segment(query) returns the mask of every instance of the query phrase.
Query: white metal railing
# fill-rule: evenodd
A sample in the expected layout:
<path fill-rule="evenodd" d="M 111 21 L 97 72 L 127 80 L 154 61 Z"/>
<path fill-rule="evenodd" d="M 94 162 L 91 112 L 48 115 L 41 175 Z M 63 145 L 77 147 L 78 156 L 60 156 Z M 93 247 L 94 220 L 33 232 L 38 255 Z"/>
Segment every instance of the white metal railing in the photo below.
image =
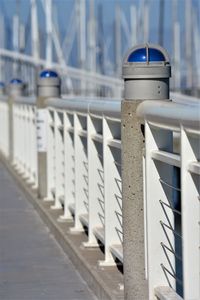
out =
<path fill-rule="evenodd" d="M 13 105 L 13 163 L 18 170 L 27 180 L 31 184 L 36 188 L 38 184 L 37 161 L 37 150 L 36 127 L 36 109 L 35 104 L 36 98 L 26 97 L 17 97 Z"/>
<path fill-rule="evenodd" d="M 173 101 L 145 101 L 139 107 L 137 113 L 145 122 L 145 134 L 146 152 L 144 160 L 145 220 L 146 232 L 145 236 L 146 252 L 146 272 L 149 285 L 149 299 L 178 299 L 183 295 L 186 300 L 199 300 L 200 294 L 200 196 L 200 105 L 197 99 L 184 98 L 178 95 L 173 95 Z M 47 200 L 55 201 L 51 209 L 63 208 L 63 212 L 58 221 L 69 219 L 74 220 L 71 232 L 88 231 L 88 239 L 84 247 L 98 247 L 101 241 L 105 250 L 105 256 L 100 265 L 113 265 L 116 259 L 123 263 L 123 251 L 121 166 L 121 100 L 82 98 L 46 99 L 47 124 Z M 36 130 L 36 98 L 18 97 L 14 103 L 13 115 L 14 147 L 14 163 L 20 173 L 34 185 L 38 185 Z M 2 134 L 0 136 L 0 150 L 4 156 L 9 157 L 9 106 L 6 97 L 0 96 L 0 125 Z"/>
<path fill-rule="evenodd" d="M 88 241 L 84 246 L 91 247 L 98 246 L 99 240 L 105 247 L 105 260 L 100 264 L 113 265 L 116 258 L 123 263 L 122 244 L 122 209 L 121 186 L 121 143 L 120 114 L 121 100 L 98 100 L 92 99 L 68 100 L 70 99 L 51 99 L 46 102 L 48 113 L 48 149 L 47 154 L 48 176 L 47 184 L 48 188 L 48 198 L 56 200 L 53 208 L 59 208 L 64 206 L 64 212 L 60 219 L 66 219 L 74 217 L 74 226 L 71 230 L 71 232 L 83 231 L 85 227 L 88 232 Z"/>
<path fill-rule="evenodd" d="M 47 129 L 47 200 L 55 201 L 51 209 L 63 208 L 63 215 L 59 217 L 60 221 L 74 218 L 74 225 L 71 229 L 71 233 L 88 230 L 88 241 L 84 246 L 89 247 L 99 247 L 99 241 L 103 244 L 105 251 L 105 257 L 101 265 L 114 265 L 116 260 L 123 261 L 122 241 L 123 243 L 122 220 L 121 171 L 121 120 L 120 116 L 121 106 L 121 100 L 80 98 L 81 99 L 50 99 L 46 101 L 46 108 L 48 116 Z M 14 100 L 13 111 L 14 154 L 13 163 L 22 176 L 36 187 L 38 183 L 37 164 L 36 113 L 36 98 L 18 97 Z M 0 101 L 0 116 L 5 116 L 0 120 L 4 127 L 8 125 L 8 103 Z M 5 136 L 2 136 L 1 148 L 2 152 L 9 153 L 8 145 L 4 146 L 9 135 L 5 130 Z"/>
<path fill-rule="evenodd" d="M 33 186 L 37 187 L 38 176 L 37 171 L 37 151 L 36 128 L 35 115 L 36 109 L 35 104 L 36 98 L 26 97 L 20 97 L 16 98 L 13 104 L 13 113 L 11 117 L 10 110 L 12 104 L 9 103 L 9 97 L 0 95 L 0 128 L 1 132 L 0 137 L 0 150 L 4 156 L 8 159 L 10 159 L 10 153 L 12 145 L 13 144 L 13 160 L 12 162 L 23 176 L 28 179 L 29 182 L 33 184 Z M 11 131 L 13 136 L 13 143 L 11 142 L 10 137 Z M 12 118 L 12 127 L 10 118 Z"/>
<path fill-rule="evenodd" d="M 7 158 L 9 157 L 9 106 L 7 101 L 7 97 L 1 95 L 0 108 L 0 126 L 1 130 L 0 137 L 0 149 L 3 155 Z"/>
<path fill-rule="evenodd" d="M 166 299 L 166 286 L 170 287 L 187 300 L 195 300 L 200 299 L 200 183 L 200 105 L 198 101 L 189 102 L 185 99 L 177 103 L 169 101 L 147 101 L 140 105 L 138 111 L 138 115 L 145 119 L 145 136 L 146 150 L 145 165 L 146 199 L 145 203 L 146 209 L 146 213 L 147 274 L 148 278 L 150 299 L 154 299 L 154 292 L 159 299 Z M 171 291 L 171 295 L 175 296 Z"/>

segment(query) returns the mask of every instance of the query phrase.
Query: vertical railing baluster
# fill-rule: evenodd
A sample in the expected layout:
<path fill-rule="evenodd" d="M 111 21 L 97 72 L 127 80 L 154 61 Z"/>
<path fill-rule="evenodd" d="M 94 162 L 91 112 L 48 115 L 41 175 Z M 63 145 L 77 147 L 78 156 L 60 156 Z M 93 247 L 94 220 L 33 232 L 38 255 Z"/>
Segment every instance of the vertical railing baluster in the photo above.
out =
<path fill-rule="evenodd" d="M 75 217 L 74 215 L 75 221 L 74 226 L 69 230 L 73 233 L 74 232 L 80 232 L 84 230 L 83 225 L 80 220 L 80 215 L 84 214 L 86 210 L 84 203 L 84 200 L 87 201 L 86 197 L 87 197 L 86 185 L 85 183 L 84 174 L 87 173 L 87 137 L 81 135 L 81 131 L 85 131 L 85 128 L 82 128 L 79 116 L 76 112 L 74 115 L 74 136 L 75 158 Z M 85 116 L 82 118 L 86 118 Z"/>
<path fill-rule="evenodd" d="M 74 154 L 74 141 L 73 114 L 68 114 L 68 112 L 64 112 L 64 125 L 63 129 L 64 147 L 64 203 L 63 214 L 64 215 L 60 216 L 60 221 L 72 221 L 72 214 L 69 207 L 72 204 L 74 204 L 74 172 L 73 173 L 74 166 L 74 162 L 73 158 Z"/>
<path fill-rule="evenodd" d="M 185 300 L 196 299 L 200 299 L 200 195 L 200 174 L 195 174 L 189 171 L 189 167 L 190 163 L 199 161 L 200 157 L 200 151 L 199 147 L 200 143 L 198 134 L 195 139 L 193 136 L 187 133 L 187 129 L 181 126 L 181 185 L 182 195 L 181 199 L 182 217 L 182 227 L 183 249 L 183 277 L 184 281 L 183 290 L 184 298 Z"/>
<path fill-rule="evenodd" d="M 173 172 L 172 166 L 161 163 L 157 161 L 154 161 L 151 155 L 152 151 L 156 151 L 160 149 L 167 151 L 172 151 L 173 144 L 171 132 L 166 130 L 152 129 L 146 121 L 145 128 L 146 154 L 146 206 L 147 210 L 146 212 L 148 236 L 147 240 L 148 256 L 148 271 L 149 293 L 149 299 L 154 299 L 154 287 L 159 286 L 165 286 L 170 285 L 165 275 L 166 275 L 162 267 L 168 267 L 169 263 L 163 250 L 162 245 L 172 246 L 173 250 L 175 251 L 174 233 L 170 231 L 165 232 L 161 222 L 168 224 L 168 220 L 166 220 L 160 202 L 170 204 L 172 200 L 172 191 L 165 191 L 160 181 L 159 183 L 160 178 L 168 184 L 172 186 Z M 174 216 L 172 210 L 167 210 L 168 216 L 173 229 L 174 229 Z M 175 260 L 173 254 L 168 253 L 170 257 L 170 262 L 175 270 Z M 170 283 L 171 287 L 175 288 L 175 279 L 170 277 Z"/>
<path fill-rule="evenodd" d="M 94 124 L 94 119 L 88 113 L 87 118 L 87 137 L 88 159 L 88 179 L 89 183 L 88 190 L 89 202 L 88 225 L 88 241 L 83 245 L 86 247 L 98 247 L 97 239 L 94 233 L 94 228 L 102 226 L 101 217 L 99 216 L 100 212 L 100 205 L 99 201 L 104 201 L 102 195 L 99 190 L 99 185 L 101 185 L 102 193 L 104 193 L 104 189 L 101 180 L 100 176 L 104 176 L 99 174 L 102 170 L 103 157 L 101 160 L 97 148 L 95 145 L 95 139 L 93 138 L 97 133 Z M 99 147 L 103 148 L 103 139 L 99 142 Z M 102 118 L 97 121 L 101 123 L 101 128 L 102 126 Z M 102 137 L 102 131 L 101 129 L 100 138 Z"/>

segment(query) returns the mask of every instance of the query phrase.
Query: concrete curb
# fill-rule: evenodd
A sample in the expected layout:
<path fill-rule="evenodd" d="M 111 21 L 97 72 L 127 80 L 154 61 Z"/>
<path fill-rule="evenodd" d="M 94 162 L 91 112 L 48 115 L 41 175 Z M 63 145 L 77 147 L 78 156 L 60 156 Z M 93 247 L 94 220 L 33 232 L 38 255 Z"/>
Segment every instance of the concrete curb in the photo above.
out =
<path fill-rule="evenodd" d="M 118 271 L 116 267 L 110 267 L 102 268 L 98 267 L 98 260 L 102 260 L 103 256 L 99 249 L 100 248 L 91 248 L 86 250 L 81 244 L 86 241 L 86 235 L 83 233 L 73 235 L 69 233 L 69 228 L 73 226 L 73 222 L 58 223 L 57 219 L 61 214 L 61 210 L 51 210 L 50 207 L 53 202 L 46 202 L 38 199 L 36 194 L 24 180 L 20 176 L 10 163 L 0 156 L 1 161 L 11 174 L 20 188 L 21 188 L 27 198 L 31 203 L 51 232 L 55 238 L 74 265 L 80 274 L 97 297 L 100 300 L 120 300 L 124 299 L 123 292 L 120 288 L 123 282 L 123 275 Z"/>

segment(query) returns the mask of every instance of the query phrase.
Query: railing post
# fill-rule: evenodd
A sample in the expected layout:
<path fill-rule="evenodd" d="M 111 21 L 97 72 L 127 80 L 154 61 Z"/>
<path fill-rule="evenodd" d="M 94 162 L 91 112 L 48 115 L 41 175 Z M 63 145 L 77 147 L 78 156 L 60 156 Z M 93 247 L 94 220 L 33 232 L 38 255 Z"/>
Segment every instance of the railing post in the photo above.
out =
<path fill-rule="evenodd" d="M 22 96 L 23 92 L 24 86 L 21 80 L 16 78 L 15 78 L 11 80 L 9 85 L 8 88 L 8 97 L 9 115 L 9 156 L 10 163 L 13 163 L 14 161 L 14 126 L 13 111 L 13 107 L 15 99 L 19 96 Z"/>
<path fill-rule="evenodd" d="M 37 147 L 38 171 L 38 194 L 39 198 L 44 199 L 49 199 L 48 174 L 47 154 L 48 142 L 48 113 L 46 107 L 46 102 L 45 104 L 46 99 L 53 97 L 60 97 L 60 78 L 55 71 L 48 70 L 44 70 L 39 74 L 38 81 L 37 94 L 38 94 L 36 106 L 37 106 L 36 118 L 37 130 Z"/>
<path fill-rule="evenodd" d="M 146 234 L 145 187 L 145 180 L 143 162 L 145 160 L 144 149 L 144 126 L 137 117 L 136 110 L 139 104 L 145 100 L 161 100 L 169 98 L 169 85 L 170 69 L 168 56 L 164 49 L 158 46 L 152 45 L 141 45 L 130 49 L 125 58 L 123 68 L 123 76 L 125 83 L 125 100 L 122 101 L 122 120 L 121 124 L 122 138 L 122 189 L 123 221 L 124 243 L 123 242 L 124 262 L 124 279 L 125 299 L 131 300 L 134 299 L 148 299 L 147 268 L 145 234 Z"/>

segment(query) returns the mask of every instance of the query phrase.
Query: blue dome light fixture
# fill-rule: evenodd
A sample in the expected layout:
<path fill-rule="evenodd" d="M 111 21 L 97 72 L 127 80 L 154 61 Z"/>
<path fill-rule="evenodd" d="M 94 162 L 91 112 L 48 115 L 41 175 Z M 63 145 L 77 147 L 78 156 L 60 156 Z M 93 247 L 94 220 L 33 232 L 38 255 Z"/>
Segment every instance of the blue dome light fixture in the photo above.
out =
<path fill-rule="evenodd" d="M 10 82 L 10 84 L 17 84 L 15 85 L 19 84 L 22 84 L 23 83 L 21 79 L 15 78 L 13 78 Z"/>
<path fill-rule="evenodd" d="M 167 53 L 166 50 L 156 45 L 150 44 L 145 44 L 147 45 L 142 45 L 132 48 L 129 52 L 127 56 L 127 62 L 130 63 L 157 63 L 155 62 L 162 63 L 169 63 L 169 58 Z"/>
<path fill-rule="evenodd" d="M 147 60 L 147 58 L 146 49 L 144 48 L 140 48 L 130 53 L 130 55 L 128 57 L 127 61 L 130 62 L 144 62 L 144 64 Z"/>
<path fill-rule="evenodd" d="M 148 48 L 147 47 L 148 51 L 149 62 L 161 62 L 166 61 L 166 59 L 164 55 L 160 50 L 153 48 Z"/>
<path fill-rule="evenodd" d="M 58 72 L 56 72 L 52 70 L 46 69 L 47 70 L 43 70 L 40 74 L 40 78 L 58 78 L 59 77 L 57 73 Z"/>

